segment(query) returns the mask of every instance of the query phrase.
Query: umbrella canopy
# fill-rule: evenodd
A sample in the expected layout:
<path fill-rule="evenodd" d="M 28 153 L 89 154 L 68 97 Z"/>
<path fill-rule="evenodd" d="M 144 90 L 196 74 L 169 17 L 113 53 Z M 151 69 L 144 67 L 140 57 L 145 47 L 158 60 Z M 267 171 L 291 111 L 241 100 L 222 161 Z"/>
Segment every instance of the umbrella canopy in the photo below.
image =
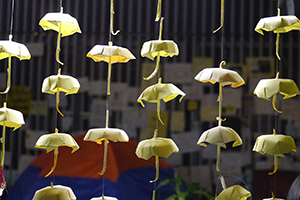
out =
<path fill-rule="evenodd" d="M 31 57 L 30 53 L 26 46 L 23 44 L 19 43 L 9 40 L 1 40 L 0 43 L 0 59 L 4 59 L 10 57 L 8 56 L 13 56 L 18 58 L 21 60 L 29 60 Z"/>
<path fill-rule="evenodd" d="M 103 197 L 93 198 L 90 200 L 118 200 L 118 199 L 114 197 L 102 196 Z"/>
<path fill-rule="evenodd" d="M 49 30 L 53 30 L 59 32 L 59 29 L 61 29 L 61 36 L 63 37 L 71 35 L 77 32 L 77 33 L 81 33 L 81 32 L 77 19 L 68 14 L 60 12 L 55 12 L 51 13 L 48 13 L 40 20 L 39 24 L 45 31 Z"/>
<path fill-rule="evenodd" d="M 81 148 L 70 156 L 70 151 L 69 147 L 60 147 L 59 157 L 55 173 L 55 177 L 54 181 L 55 185 L 63 185 L 71 187 L 78 200 L 90 199 L 96 197 L 100 197 L 102 193 L 102 183 L 104 182 L 105 195 L 111 197 L 115 197 L 121 200 L 146 199 L 151 199 L 153 187 L 149 186 L 148 182 L 155 174 L 155 168 L 153 165 L 155 158 L 151 158 L 148 160 L 140 159 L 136 156 L 135 151 L 138 143 L 132 140 L 127 143 L 119 142 L 111 142 L 108 148 L 108 155 L 107 170 L 104 177 L 98 174 L 99 169 L 98 165 L 103 162 L 104 153 L 104 149 L 94 142 L 89 142 L 83 141 L 84 135 L 80 135 L 73 137 Z M 10 190 L 6 200 L 14 200 L 18 199 L 27 200 L 32 200 L 35 191 L 48 186 L 51 181 L 53 181 L 53 177 L 44 177 L 53 165 L 53 154 L 44 152 L 39 155 L 21 175 Z M 162 160 L 160 160 L 160 176 L 162 180 L 166 178 L 174 177 L 174 171 Z M 175 193 L 170 186 L 162 187 L 160 198 L 165 199 Z"/>
<path fill-rule="evenodd" d="M 241 145 L 242 145 L 242 140 L 238 134 L 231 128 L 222 126 L 218 126 L 213 128 L 212 128 L 202 133 L 197 143 L 198 145 L 207 146 L 205 143 L 205 142 L 216 145 L 221 146 L 224 148 L 226 148 L 226 143 L 235 141 L 234 142 L 232 146 L 235 147 Z"/>
<path fill-rule="evenodd" d="M 186 94 L 174 85 L 171 83 L 161 83 L 161 78 L 159 78 L 159 83 L 156 84 L 148 87 L 144 90 L 138 98 L 137 102 L 142 103 L 140 104 L 144 107 L 145 106 L 143 102 L 143 100 L 151 103 L 157 103 L 157 112 L 158 118 L 162 124 L 164 124 L 163 123 L 160 117 L 160 101 L 162 100 L 165 102 L 167 102 L 175 98 L 179 95 L 181 95 L 181 97 L 179 100 L 180 103 Z"/>
<path fill-rule="evenodd" d="M 152 60 L 157 56 L 168 57 L 172 57 L 179 54 L 179 50 L 177 45 L 174 41 L 170 40 L 152 40 L 144 43 L 141 50 L 141 55 L 142 57 L 146 57 Z"/>
<path fill-rule="evenodd" d="M 114 63 L 125 63 L 129 61 L 130 60 L 135 59 L 135 56 L 126 48 L 117 46 L 109 45 L 96 45 L 88 52 L 87 57 L 88 57 L 92 58 L 95 62 L 99 62 L 102 61 L 113 64 Z"/>
<path fill-rule="evenodd" d="M 85 141 L 93 141 L 101 144 L 101 140 L 102 141 L 105 139 L 107 139 L 114 142 L 128 142 L 129 140 L 129 138 L 127 134 L 124 130 L 116 128 L 97 128 L 93 129 L 90 129 L 86 134 L 84 138 Z"/>
<path fill-rule="evenodd" d="M 246 200 L 249 196 L 250 198 L 251 194 L 250 192 L 239 185 L 235 185 L 233 186 L 232 186 L 223 190 L 216 198 L 216 200 Z"/>
<path fill-rule="evenodd" d="M 218 82 L 223 86 L 227 85 L 231 85 L 231 87 L 238 87 L 244 84 L 245 83 L 242 77 L 236 72 L 232 70 L 224 69 L 220 67 L 221 68 L 206 68 L 201 71 L 195 76 L 195 80 L 197 80 L 201 82 L 209 82 L 213 84 L 214 84 L 217 82 Z"/>
<path fill-rule="evenodd" d="M 71 188 L 64 186 L 58 185 L 54 185 L 56 186 L 49 186 L 41 189 L 37 191 L 36 192 L 32 200 L 76 200 L 76 197 Z"/>
<path fill-rule="evenodd" d="M 276 78 L 272 79 L 264 79 L 260 80 L 255 89 L 254 92 L 259 98 L 263 98 L 269 100 L 269 98 L 273 97 L 273 107 L 276 111 L 281 113 L 281 111 L 277 110 L 276 105 L 276 101 L 277 93 L 284 95 L 284 99 L 291 98 L 299 94 L 300 94 L 299 90 L 296 84 L 293 80 L 289 79 L 280 79 L 279 76 L 279 71 L 276 76 Z"/>
<path fill-rule="evenodd" d="M 0 125 L 12 128 L 15 130 L 19 128 L 24 124 L 25 124 L 24 117 L 23 119 L 23 114 L 19 111 L 11 109 L 6 107 L 6 103 L 4 103 L 4 107 L 0 108 Z"/>

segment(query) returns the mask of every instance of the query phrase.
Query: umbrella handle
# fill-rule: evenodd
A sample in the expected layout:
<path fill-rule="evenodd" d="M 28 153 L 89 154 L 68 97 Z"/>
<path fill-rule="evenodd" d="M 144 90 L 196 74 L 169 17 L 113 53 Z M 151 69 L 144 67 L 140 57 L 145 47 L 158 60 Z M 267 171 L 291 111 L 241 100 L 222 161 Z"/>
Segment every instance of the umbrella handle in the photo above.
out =
<path fill-rule="evenodd" d="M 109 141 L 106 139 L 105 138 L 104 145 L 104 155 L 103 162 L 103 166 L 102 171 L 98 174 L 103 175 L 105 173 L 107 165 L 107 149 Z"/>
<path fill-rule="evenodd" d="M 161 10 L 162 0 L 158 0 L 157 11 L 156 17 L 155 21 L 159 21 L 159 20 L 161 17 Z"/>
<path fill-rule="evenodd" d="M 4 94 L 8 93 L 11 87 L 11 54 L 9 54 L 8 64 L 7 75 L 8 75 L 7 82 L 6 90 L 4 92 L 0 92 L 0 94 Z"/>
<path fill-rule="evenodd" d="M 221 146 L 219 145 L 217 145 L 217 157 L 216 170 L 219 172 L 221 172 L 220 165 L 220 158 Z"/>
<path fill-rule="evenodd" d="M 156 193 L 154 189 L 153 191 L 153 195 L 152 200 L 155 200 L 155 193 Z"/>
<path fill-rule="evenodd" d="M 114 4 L 113 0 L 111 0 L 111 8 L 110 15 L 111 13 L 110 26 L 111 30 L 110 31 L 112 35 L 117 35 L 120 31 L 121 30 L 117 30 L 115 33 L 113 30 L 113 25 L 114 11 Z"/>
<path fill-rule="evenodd" d="M 280 56 L 279 55 L 279 43 L 280 35 L 281 34 L 277 33 L 276 46 L 276 55 L 279 60 L 281 60 Z"/>
<path fill-rule="evenodd" d="M 276 108 L 276 104 L 277 94 L 274 94 L 273 97 L 272 101 L 273 109 L 279 113 L 282 113 L 282 111 L 280 111 Z"/>
<path fill-rule="evenodd" d="M 57 146 L 54 150 L 54 164 L 52 168 L 51 167 L 51 171 L 44 177 L 48 177 L 51 173 L 53 173 L 55 169 L 57 164 L 58 154 L 58 148 Z"/>
<path fill-rule="evenodd" d="M 160 60 L 160 54 L 158 53 L 157 57 L 155 70 L 147 77 L 142 79 L 146 80 L 150 80 L 151 79 L 158 73 Z"/>
<path fill-rule="evenodd" d="M 59 88 L 57 88 L 56 97 L 56 108 L 60 115 L 63 116 L 64 116 L 59 109 Z"/>
<path fill-rule="evenodd" d="M 274 156 L 274 171 L 269 173 L 268 174 L 268 175 L 272 175 L 275 174 L 278 168 L 278 156 Z"/>
<path fill-rule="evenodd" d="M 218 29 L 217 29 L 214 31 L 212 32 L 215 33 L 220 30 L 223 26 L 224 22 L 224 0 L 221 0 L 221 24 Z"/>
<path fill-rule="evenodd" d="M 59 52 L 61 51 L 60 47 L 61 37 L 61 22 L 59 22 L 59 29 L 57 43 L 56 58 L 56 60 L 59 64 L 64 65 L 64 63 L 62 63 L 59 59 Z"/>
<path fill-rule="evenodd" d="M 163 126 L 164 124 L 161 118 L 160 113 L 160 102 L 161 104 L 160 100 L 160 98 L 157 103 L 157 115 L 159 120 L 162 124 Z"/>
<path fill-rule="evenodd" d="M 156 166 L 156 175 L 155 180 L 151 180 L 150 183 L 156 182 L 158 180 L 159 176 L 159 157 L 157 156 L 155 156 L 156 160 L 155 162 Z"/>
<path fill-rule="evenodd" d="M 4 124 L 3 129 L 3 134 L 2 132 L 3 135 L 1 139 L 2 144 L 1 159 L 1 166 L 0 167 L 2 167 L 3 169 L 4 165 L 5 151 L 5 134 L 6 128 Z"/>

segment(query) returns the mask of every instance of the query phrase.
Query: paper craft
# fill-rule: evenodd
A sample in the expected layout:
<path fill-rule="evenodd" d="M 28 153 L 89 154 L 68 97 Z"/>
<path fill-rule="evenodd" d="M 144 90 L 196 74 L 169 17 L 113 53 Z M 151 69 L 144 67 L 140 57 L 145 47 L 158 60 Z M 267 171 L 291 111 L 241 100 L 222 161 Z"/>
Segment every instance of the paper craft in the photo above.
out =
<path fill-rule="evenodd" d="M 219 28 L 212 32 L 215 33 L 220 30 L 223 26 L 224 22 L 224 0 L 221 0 L 221 17 L 220 21 L 221 25 L 220 24 Z"/>
<path fill-rule="evenodd" d="M 284 95 L 284 99 L 291 98 L 299 94 L 300 94 L 299 90 L 297 86 L 293 80 L 289 79 L 280 79 L 279 76 L 279 72 L 278 72 L 275 79 L 264 79 L 260 80 L 255 89 L 254 92 L 259 98 L 263 98 L 269 100 L 269 98 L 273 97 L 272 103 L 274 110 L 280 113 L 282 113 L 276 107 L 276 103 L 277 93 Z"/>
<path fill-rule="evenodd" d="M 285 200 L 280 198 L 275 198 L 273 191 L 272 192 L 272 197 L 270 198 L 265 198 L 262 200 Z"/>
<path fill-rule="evenodd" d="M 56 128 L 55 133 L 47 134 L 41 136 L 36 143 L 35 147 L 37 148 L 46 149 L 47 153 L 48 153 L 53 150 L 54 150 L 54 165 L 51 170 L 45 177 L 47 177 L 55 170 L 57 162 L 58 154 L 58 147 L 65 146 L 73 148 L 71 153 L 72 153 L 79 149 L 79 147 L 78 145 L 71 135 L 64 133 L 58 133 L 58 128 L 57 130 Z"/>
<path fill-rule="evenodd" d="M 180 103 L 186 94 L 174 85 L 171 83 L 160 83 L 162 82 L 161 78 L 159 78 L 159 82 L 157 84 L 147 87 L 138 98 L 137 102 L 141 103 L 141 104 L 144 108 L 145 106 L 142 100 L 152 103 L 157 103 L 157 114 L 158 118 L 162 124 L 164 124 L 161 119 L 160 114 L 160 101 L 162 100 L 165 102 L 167 102 L 175 98 L 179 95 L 181 95 L 180 101 Z"/>
<path fill-rule="evenodd" d="M 57 46 L 56 55 L 56 60 L 59 64 L 63 65 L 63 63 L 59 60 L 60 44 L 61 37 L 63 37 L 71 35 L 77 32 L 77 33 L 81 33 L 81 31 L 78 23 L 76 19 L 70 15 L 65 13 L 63 13 L 63 9 L 61 6 L 61 10 L 60 12 L 48 13 L 40 20 L 39 24 L 45 31 L 49 30 L 53 30 L 57 32 L 58 32 Z"/>
<path fill-rule="evenodd" d="M 32 200 L 76 200 L 76 197 L 71 188 L 65 186 L 59 185 L 54 185 L 56 186 L 51 185 L 51 186 L 46 187 L 36 191 Z"/>
<path fill-rule="evenodd" d="M 167 158 L 173 153 L 179 152 L 179 150 L 177 146 L 173 140 L 172 139 L 157 137 L 157 129 L 155 129 L 153 138 L 140 141 L 137 147 L 136 151 L 136 155 L 140 158 L 147 160 L 153 156 L 157 157 L 156 158 L 156 176 L 155 180 L 149 182 L 151 183 L 157 181 L 159 177 L 159 157 L 162 157 Z"/>
<path fill-rule="evenodd" d="M 162 40 L 162 31 L 163 23 L 162 23 L 164 18 L 161 18 L 160 27 L 159 39 L 157 40 L 148 41 L 143 44 L 141 51 L 141 55 L 142 57 L 146 57 L 152 60 L 156 57 L 157 57 L 155 70 L 146 78 L 143 79 L 145 80 L 149 80 L 153 78 L 157 73 L 159 69 L 160 57 L 168 57 L 168 56 L 172 57 L 179 54 L 178 46 L 177 45 L 174 41 L 170 40 Z"/>
<path fill-rule="evenodd" d="M 102 197 L 94 198 L 90 199 L 93 200 L 119 200 L 117 198 L 113 197 L 106 196 L 102 195 Z"/>
<path fill-rule="evenodd" d="M 274 156 L 274 171 L 271 173 L 268 174 L 270 175 L 274 174 L 277 171 L 278 167 L 278 156 L 280 157 L 284 157 L 284 154 L 288 153 L 292 151 L 296 152 L 296 147 L 294 139 L 290 136 L 280 134 L 276 134 L 275 129 L 274 129 L 272 134 L 268 134 L 259 136 L 256 140 L 255 144 L 253 148 L 253 151 L 260 152 L 258 153 L 264 154 L 266 153 L 272 156 Z"/>
<path fill-rule="evenodd" d="M 13 56 L 18 58 L 21 60 L 29 60 L 31 57 L 30 53 L 26 46 L 23 44 L 12 41 L 12 35 L 9 35 L 9 40 L 4 40 L 0 41 L 0 60 L 3 59 L 7 58 L 9 59 L 8 61 L 7 76 L 8 74 L 7 80 L 7 84 L 6 88 L 4 92 L 0 92 L 0 94 L 5 94 L 9 92 L 11 85 L 11 57 Z"/>
<path fill-rule="evenodd" d="M 63 116 L 58 107 L 59 103 L 59 94 L 60 92 L 64 92 L 67 96 L 69 94 L 73 94 L 77 93 L 80 87 L 80 84 L 76 78 L 66 75 L 61 75 L 61 70 L 59 67 L 58 73 L 57 75 L 53 75 L 48 77 L 44 79 L 42 86 L 42 91 L 43 93 L 54 94 L 56 93 L 56 107 L 58 112 Z"/>
<path fill-rule="evenodd" d="M 223 190 L 216 198 L 216 200 L 245 200 L 252 195 L 251 194 L 249 191 L 238 185 L 233 185 L 235 186 L 232 186 Z"/>
<path fill-rule="evenodd" d="M 262 18 L 258 23 L 255 28 L 256 29 L 254 30 L 263 35 L 263 30 L 266 31 L 272 31 L 277 34 L 276 47 L 276 55 L 279 60 L 281 59 L 279 55 L 279 41 L 280 33 L 285 33 L 294 30 L 300 30 L 300 20 L 295 16 L 290 15 L 288 16 L 280 16 L 280 10 L 278 7 L 278 14 L 277 16 Z"/>
<path fill-rule="evenodd" d="M 108 128 L 102 128 L 90 129 L 87 133 L 84 138 L 84 141 L 92 141 L 97 143 L 101 145 L 104 140 L 104 155 L 103 166 L 102 171 L 98 174 L 102 175 L 105 173 L 107 164 L 107 149 L 109 141 L 109 140 L 115 142 L 128 142 L 129 140 L 129 138 L 126 132 L 120 129 L 114 128 L 110 128 L 106 127 Z"/>

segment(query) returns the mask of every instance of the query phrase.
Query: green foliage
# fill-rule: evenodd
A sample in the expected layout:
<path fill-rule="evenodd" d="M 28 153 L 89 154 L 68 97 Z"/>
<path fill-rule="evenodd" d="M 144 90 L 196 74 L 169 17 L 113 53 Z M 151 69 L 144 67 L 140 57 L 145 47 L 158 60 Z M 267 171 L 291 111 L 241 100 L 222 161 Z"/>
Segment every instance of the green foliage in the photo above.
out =
<path fill-rule="evenodd" d="M 170 185 L 173 189 L 175 193 L 167 198 L 166 200 L 190 200 L 197 199 L 202 198 L 200 199 L 206 200 L 213 199 L 213 195 L 204 189 L 200 187 L 199 183 L 186 184 L 186 188 L 183 180 L 179 177 L 178 173 L 174 172 L 174 177 L 168 178 L 165 179 L 160 182 L 157 187 L 159 193 L 159 189 L 167 185 Z"/>

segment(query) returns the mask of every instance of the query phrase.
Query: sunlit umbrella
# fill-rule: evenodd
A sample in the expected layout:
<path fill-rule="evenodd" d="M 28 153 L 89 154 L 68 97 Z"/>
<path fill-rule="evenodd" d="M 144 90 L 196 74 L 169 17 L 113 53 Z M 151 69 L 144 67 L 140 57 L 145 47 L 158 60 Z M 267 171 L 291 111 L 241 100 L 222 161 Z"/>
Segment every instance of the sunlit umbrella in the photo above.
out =
<path fill-rule="evenodd" d="M 53 186 L 51 182 L 51 186 L 46 187 L 36 191 L 34 196 L 32 200 L 76 200 L 76 197 L 71 188 L 66 186 L 58 185 Z"/>
<path fill-rule="evenodd" d="M 101 145 L 104 140 L 104 153 L 103 166 L 102 171 L 98 174 L 102 175 L 105 173 L 107 164 L 107 149 L 109 141 L 109 140 L 115 142 L 128 142 L 129 140 L 129 138 L 126 132 L 120 129 L 114 128 L 110 128 L 106 127 L 108 128 L 100 128 L 90 129 L 87 133 L 84 138 L 85 141 L 92 141 L 97 143 Z"/>
<path fill-rule="evenodd" d="M 26 46 L 23 44 L 12 41 L 12 35 L 9 35 L 9 40 L 1 40 L 0 43 L 0 59 L 4 59 L 6 58 L 10 59 L 8 61 L 7 75 L 8 74 L 6 90 L 4 92 L 0 92 L 0 94 L 4 94 L 8 92 L 10 90 L 11 84 L 11 57 L 13 56 L 18 58 L 21 60 L 29 60 L 31 57 L 30 53 Z"/>
<path fill-rule="evenodd" d="M 148 80 L 149 80 L 154 77 L 157 73 L 159 69 L 160 56 L 161 57 L 168 57 L 168 56 L 172 57 L 179 54 L 178 46 L 177 45 L 174 41 L 170 40 L 162 40 L 162 31 L 163 23 L 162 23 L 164 18 L 161 18 L 160 27 L 159 39 L 157 40 L 153 40 L 145 42 L 142 47 L 141 52 L 141 56 L 143 57 L 147 57 L 152 60 L 154 60 L 155 57 L 157 57 L 156 67 L 152 74 L 150 75 L 146 78 L 143 79 Z"/>
<path fill-rule="evenodd" d="M 270 175 L 274 174 L 277 171 L 278 167 L 278 156 L 280 157 L 284 157 L 284 154 L 288 153 L 292 151 L 296 152 L 296 147 L 294 139 L 290 136 L 280 134 L 276 134 L 275 129 L 274 129 L 272 134 L 268 134 L 259 136 L 256 140 L 255 144 L 253 148 L 253 151 L 260 152 L 258 153 L 264 154 L 266 153 L 272 156 L 274 156 L 274 171 L 271 173 L 268 174 Z"/>
<path fill-rule="evenodd" d="M 232 186 L 223 190 L 216 198 L 216 200 L 246 200 L 249 196 L 250 198 L 251 194 L 250 192 L 239 185 L 235 185 L 233 186 Z"/>
<path fill-rule="evenodd" d="M 59 59 L 60 43 L 61 37 L 63 37 L 71 35 L 77 32 L 77 33 L 81 33 L 81 31 L 78 23 L 76 19 L 70 15 L 65 13 L 63 13 L 63 9 L 61 6 L 61 12 L 48 13 L 40 20 L 39 24 L 45 31 L 48 30 L 53 30 L 58 32 L 57 46 L 56 57 L 57 62 L 63 65 L 63 64 Z"/>
<path fill-rule="evenodd" d="M 140 104 L 144 107 L 145 106 L 143 102 L 143 100 L 151 103 L 157 103 L 157 112 L 158 118 L 162 124 L 164 124 L 161 119 L 160 114 L 160 101 L 162 100 L 165 102 L 167 102 L 175 98 L 179 95 L 181 95 L 181 98 L 179 99 L 180 103 L 181 101 L 184 97 L 186 94 L 174 85 L 171 83 L 160 83 L 162 82 L 161 78 L 159 78 L 159 82 L 157 84 L 147 87 L 141 94 L 138 98 L 137 102 L 142 103 Z"/>
<path fill-rule="evenodd" d="M 300 30 L 300 21 L 297 17 L 292 15 L 286 16 L 280 16 L 280 10 L 278 7 L 278 14 L 277 16 L 262 18 L 258 23 L 255 28 L 256 29 L 254 30 L 263 35 L 263 30 L 266 31 L 272 31 L 277 34 L 276 49 L 276 54 L 278 59 L 280 60 L 279 51 L 279 41 L 280 33 L 285 33 L 294 30 Z"/>
<path fill-rule="evenodd" d="M 35 147 L 37 148 L 46 149 L 47 153 L 53 150 L 54 150 L 54 165 L 51 170 L 45 177 L 49 176 L 55 169 L 57 163 L 58 153 L 58 147 L 65 146 L 73 148 L 71 153 L 72 153 L 79 149 L 79 147 L 78 145 L 71 135 L 64 133 L 58 133 L 58 128 L 57 130 L 56 128 L 55 133 L 47 134 L 45 134 L 40 137 L 36 143 Z"/>
<path fill-rule="evenodd" d="M 156 176 L 155 180 L 149 182 L 151 183 L 157 181 L 159 177 L 159 157 L 162 157 L 167 158 L 173 153 L 175 153 L 179 151 L 178 147 L 177 146 L 173 140 L 168 138 L 157 137 L 157 128 L 154 132 L 154 136 L 153 138 L 140 141 L 137 147 L 136 151 L 136 155 L 140 158 L 147 160 L 153 156 L 157 157 L 156 158 Z"/>
<path fill-rule="evenodd" d="M 44 79 L 42 86 L 42 91 L 43 93 L 54 94 L 56 93 L 56 107 L 58 112 L 63 116 L 58 107 L 59 103 L 59 94 L 60 92 L 64 92 L 67 96 L 69 94 L 73 94 L 77 93 L 80 87 L 80 84 L 76 78 L 66 75 L 61 75 L 61 70 L 59 67 L 58 74 L 56 75 L 52 75 Z"/>
<path fill-rule="evenodd" d="M 284 99 L 291 98 L 299 94 L 300 94 L 299 90 L 297 86 L 293 80 L 289 79 L 280 79 L 279 76 L 279 71 L 276 76 L 276 78 L 272 79 L 264 79 L 260 80 L 255 89 L 254 92 L 259 98 L 263 98 L 269 100 L 272 96 L 273 98 L 272 103 L 273 107 L 277 112 L 282 113 L 276 107 L 276 103 L 277 93 L 284 95 Z"/>

